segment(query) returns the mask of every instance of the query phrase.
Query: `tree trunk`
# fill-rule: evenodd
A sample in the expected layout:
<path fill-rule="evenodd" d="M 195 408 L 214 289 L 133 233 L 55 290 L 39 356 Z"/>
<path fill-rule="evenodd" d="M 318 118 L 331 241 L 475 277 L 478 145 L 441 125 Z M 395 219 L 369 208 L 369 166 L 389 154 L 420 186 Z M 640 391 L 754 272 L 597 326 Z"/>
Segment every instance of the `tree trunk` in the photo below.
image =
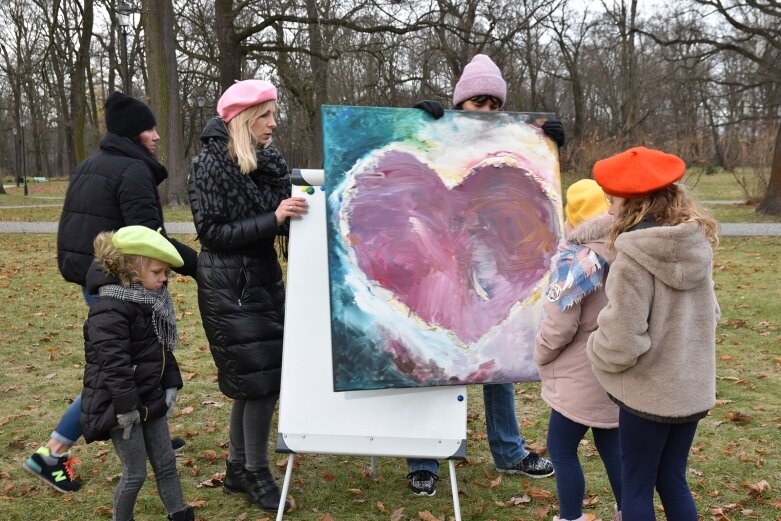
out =
<path fill-rule="evenodd" d="M 630 142 L 635 141 L 638 121 L 637 70 L 637 61 L 635 45 L 635 30 L 637 7 L 637 0 L 629 0 L 628 13 L 626 2 L 622 0 L 619 7 L 620 11 L 618 15 L 621 41 L 621 86 L 622 96 L 621 100 L 622 134 Z"/>
<path fill-rule="evenodd" d="M 235 29 L 234 23 L 235 15 L 233 8 L 233 0 L 215 0 L 215 30 L 219 55 L 218 60 L 220 76 L 220 86 L 223 91 L 232 85 L 237 80 L 241 80 L 242 51 Z"/>
<path fill-rule="evenodd" d="M 160 161 L 167 166 L 169 178 L 161 196 L 165 203 L 174 205 L 187 204 L 186 180 L 188 172 L 188 167 L 184 155 L 182 111 L 179 98 L 179 88 L 174 31 L 174 16 L 172 4 L 167 0 L 143 0 L 143 21 L 146 37 L 147 69 L 152 107 L 157 119 L 157 127 L 161 145 L 158 155 Z"/>
<path fill-rule="evenodd" d="M 776 136 L 771 173 L 766 193 L 756 210 L 759 213 L 771 215 L 781 215 L 781 126 L 780 124 Z"/>
<path fill-rule="evenodd" d="M 322 118 L 320 108 L 327 100 L 328 81 L 327 70 L 327 62 L 320 58 L 323 53 L 322 44 L 323 40 L 319 20 L 320 20 L 316 0 L 306 0 L 307 15 L 311 21 L 308 25 L 311 52 L 310 57 L 310 66 L 312 71 L 310 99 L 306 101 L 312 104 L 307 109 L 312 141 L 312 146 L 308 158 L 308 165 L 303 165 L 312 168 L 322 168 L 323 152 Z"/>
<path fill-rule="evenodd" d="M 77 163 L 86 158 L 87 154 L 85 134 L 86 106 L 86 77 L 90 56 L 90 47 L 93 29 L 94 11 L 94 0 L 85 0 L 81 28 L 79 36 L 79 48 L 73 68 L 72 84 L 70 91 L 70 124 L 73 131 L 75 162 Z"/>

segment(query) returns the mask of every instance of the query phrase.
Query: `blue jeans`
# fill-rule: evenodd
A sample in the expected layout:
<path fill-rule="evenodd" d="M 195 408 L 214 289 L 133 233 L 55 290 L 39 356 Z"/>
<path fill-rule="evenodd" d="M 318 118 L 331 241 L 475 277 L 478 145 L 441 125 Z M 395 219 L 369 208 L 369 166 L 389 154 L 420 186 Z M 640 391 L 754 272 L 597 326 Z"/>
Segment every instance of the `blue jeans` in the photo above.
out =
<path fill-rule="evenodd" d="M 50 436 L 51 439 L 67 445 L 73 445 L 78 438 L 82 436 L 82 431 L 80 423 L 80 418 L 81 412 L 80 408 L 81 400 L 81 393 L 73 401 Z M 95 304 L 96 297 L 88 292 L 86 287 L 82 285 L 82 291 L 86 304 L 90 307 Z"/>
<path fill-rule="evenodd" d="M 659 494 L 668 521 L 696 521 L 698 517 L 696 507 L 686 480 L 686 471 L 688 456 L 696 430 L 698 421 L 679 424 L 661 423 L 641 418 L 621 408 L 619 418 L 619 432 L 622 462 L 622 498 L 621 507 L 623 519 L 635 521 L 655 521 L 654 496 L 654 487 Z"/>
<path fill-rule="evenodd" d="M 559 517 L 563 520 L 576 520 L 582 516 L 582 506 L 585 489 L 585 479 L 578 455 L 578 446 L 590 427 L 573 421 L 552 409 L 548 427 L 547 444 L 550 457 L 554 467 L 560 510 Z M 605 467 L 619 510 L 621 510 L 621 464 L 618 428 L 608 429 L 592 428 L 594 442 Z"/>
<path fill-rule="evenodd" d="M 488 442 L 496 467 L 504 469 L 511 468 L 527 456 L 529 452 L 525 449 L 525 439 L 520 435 L 515 409 L 514 384 L 483 384 L 483 392 Z M 408 459 L 407 461 L 410 472 L 418 470 L 427 470 L 438 475 L 439 463 L 432 459 Z"/>

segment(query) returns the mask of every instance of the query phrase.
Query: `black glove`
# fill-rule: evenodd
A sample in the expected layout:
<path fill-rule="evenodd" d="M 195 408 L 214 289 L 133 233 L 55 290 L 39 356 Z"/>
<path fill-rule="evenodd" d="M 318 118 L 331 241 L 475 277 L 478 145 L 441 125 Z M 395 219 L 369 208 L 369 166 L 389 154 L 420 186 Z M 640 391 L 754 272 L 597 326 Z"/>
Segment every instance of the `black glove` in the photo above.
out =
<path fill-rule="evenodd" d="M 423 100 L 416 103 L 413 107 L 414 108 L 422 109 L 431 115 L 435 119 L 440 119 L 444 114 L 444 110 L 442 106 L 439 102 L 432 100 Z"/>
<path fill-rule="evenodd" d="M 542 124 L 542 129 L 544 133 L 556 143 L 559 148 L 563 147 L 565 144 L 565 133 L 564 128 L 561 122 L 556 120 L 549 120 Z"/>

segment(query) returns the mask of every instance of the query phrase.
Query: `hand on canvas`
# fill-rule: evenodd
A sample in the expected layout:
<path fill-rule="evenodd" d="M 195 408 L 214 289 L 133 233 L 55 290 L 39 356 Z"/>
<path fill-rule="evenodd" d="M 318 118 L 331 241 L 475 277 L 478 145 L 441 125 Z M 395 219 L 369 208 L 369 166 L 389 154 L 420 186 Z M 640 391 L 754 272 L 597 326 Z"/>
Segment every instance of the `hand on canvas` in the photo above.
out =
<path fill-rule="evenodd" d="M 417 108 L 423 110 L 431 115 L 435 119 L 441 118 L 444 114 L 444 110 L 442 106 L 439 102 L 432 100 L 423 100 L 416 103 L 412 108 Z"/>
<path fill-rule="evenodd" d="M 556 143 L 559 148 L 563 147 L 566 141 L 564 128 L 561 122 L 557 120 L 549 120 L 542 124 L 542 129 L 544 133 Z"/>
<path fill-rule="evenodd" d="M 275 211 L 276 220 L 277 226 L 281 226 L 287 218 L 299 218 L 308 211 L 308 204 L 305 198 L 301 197 L 290 197 L 290 198 L 283 200 Z"/>

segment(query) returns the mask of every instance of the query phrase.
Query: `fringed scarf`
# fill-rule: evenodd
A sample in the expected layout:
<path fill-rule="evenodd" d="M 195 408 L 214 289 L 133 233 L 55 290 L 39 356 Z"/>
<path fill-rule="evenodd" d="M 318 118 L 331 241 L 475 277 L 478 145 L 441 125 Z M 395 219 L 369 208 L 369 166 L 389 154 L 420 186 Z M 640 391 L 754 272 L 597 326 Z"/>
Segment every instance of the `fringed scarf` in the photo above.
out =
<path fill-rule="evenodd" d="M 165 286 L 155 292 L 148 290 L 139 284 L 133 284 L 126 286 L 115 284 L 109 284 L 99 287 L 99 296 L 104 297 L 110 297 L 146 306 L 151 307 L 154 331 L 161 344 L 169 351 L 174 351 L 178 337 L 177 333 L 175 312 L 171 296 Z"/>
<path fill-rule="evenodd" d="M 551 282 L 546 296 L 549 302 L 558 302 L 561 310 L 565 310 L 578 303 L 586 296 L 592 293 L 602 286 L 607 262 L 589 248 L 568 242 L 564 242 L 560 245 L 559 250 L 552 260 L 553 270 L 551 274 Z"/>

